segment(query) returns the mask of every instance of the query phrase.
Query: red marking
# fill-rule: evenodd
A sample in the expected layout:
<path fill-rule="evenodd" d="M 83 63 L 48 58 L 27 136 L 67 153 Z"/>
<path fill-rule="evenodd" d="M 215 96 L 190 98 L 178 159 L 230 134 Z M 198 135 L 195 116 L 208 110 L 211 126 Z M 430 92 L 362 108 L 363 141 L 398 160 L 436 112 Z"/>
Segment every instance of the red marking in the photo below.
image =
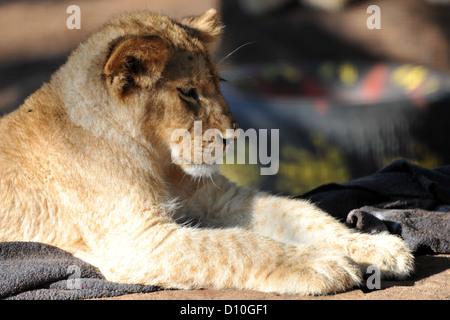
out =
<path fill-rule="evenodd" d="M 305 77 L 302 82 L 301 85 L 301 91 L 307 95 L 308 96 L 317 97 L 321 97 L 325 95 L 325 92 L 323 88 L 317 84 L 311 79 L 309 77 Z"/>
<path fill-rule="evenodd" d="M 387 82 L 388 76 L 388 69 L 385 64 L 379 63 L 372 67 L 364 78 L 362 82 L 362 89 L 365 97 L 369 102 L 373 102 L 378 101 L 380 97 Z"/>
<path fill-rule="evenodd" d="M 329 112 L 330 106 L 327 100 L 323 99 L 317 99 L 315 103 L 315 109 L 317 114 L 323 116 L 327 114 Z"/>

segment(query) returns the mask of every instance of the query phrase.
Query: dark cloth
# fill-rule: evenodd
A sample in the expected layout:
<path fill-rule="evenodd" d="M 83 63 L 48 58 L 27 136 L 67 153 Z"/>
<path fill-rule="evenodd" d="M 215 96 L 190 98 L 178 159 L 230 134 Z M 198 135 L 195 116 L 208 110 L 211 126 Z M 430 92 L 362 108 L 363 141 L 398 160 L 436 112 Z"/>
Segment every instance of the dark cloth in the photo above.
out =
<path fill-rule="evenodd" d="M 132 293 L 148 292 L 157 291 L 157 287 L 132 284 L 121 284 L 108 282 L 97 268 L 75 257 L 69 253 L 53 246 L 34 242 L 0 242 L 0 299 L 15 299 L 28 300 L 43 299 L 66 300 L 108 297 Z"/>
<path fill-rule="evenodd" d="M 450 166 L 445 166 L 433 169 L 427 169 L 399 159 L 381 170 L 372 175 L 339 184 L 334 183 L 321 186 L 301 196 L 301 198 L 310 200 L 325 211 L 356 228 L 368 232 L 375 232 L 388 231 L 392 233 L 401 235 L 413 251 L 420 249 L 429 249 L 436 253 L 450 253 L 450 234 L 449 230 L 450 208 Z"/>
<path fill-rule="evenodd" d="M 406 241 L 413 252 L 419 252 L 423 250 L 429 249 L 436 253 L 450 253 L 450 212 L 429 211 L 418 209 L 381 209 L 373 207 L 363 207 L 363 208 L 352 210 L 347 217 L 347 223 L 362 231 L 370 233 L 378 233 L 384 231 L 399 235 Z"/>

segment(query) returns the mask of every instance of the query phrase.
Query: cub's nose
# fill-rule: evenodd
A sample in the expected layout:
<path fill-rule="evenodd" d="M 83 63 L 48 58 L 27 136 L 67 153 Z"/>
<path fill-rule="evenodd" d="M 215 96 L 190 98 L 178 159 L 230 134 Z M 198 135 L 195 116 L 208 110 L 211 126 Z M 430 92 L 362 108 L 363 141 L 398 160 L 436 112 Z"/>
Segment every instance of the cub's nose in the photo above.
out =
<path fill-rule="evenodd" d="M 226 130 L 225 134 L 221 132 L 218 137 L 218 138 L 222 140 L 224 149 L 233 144 L 238 139 L 240 132 L 240 130 Z M 238 127 L 236 122 L 233 123 L 235 123 L 234 127 L 236 128 Z"/>
<path fill-rule="evenodd" d="M 227 138 L 229 139 L 223 138 L 222 139 L 224 146 L 225 147 L 230 145 L 234 143 L 237 139 L 237 137 L 232 137 L 234 138 Z"/>

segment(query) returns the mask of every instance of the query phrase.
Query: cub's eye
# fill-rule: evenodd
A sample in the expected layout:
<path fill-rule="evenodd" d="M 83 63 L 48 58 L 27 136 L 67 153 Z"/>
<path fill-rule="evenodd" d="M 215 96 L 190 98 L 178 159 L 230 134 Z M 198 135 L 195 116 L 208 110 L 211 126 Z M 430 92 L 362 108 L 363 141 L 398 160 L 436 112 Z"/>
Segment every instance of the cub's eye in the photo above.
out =
<path fill-rule="evenodd" d="M 195 102 L 199 102 L 199 96 L 197 90 L 194 88 L 189 89 L 177 88 L 178 91 L 180 96 L 183 100 L 194 100 Z"/>

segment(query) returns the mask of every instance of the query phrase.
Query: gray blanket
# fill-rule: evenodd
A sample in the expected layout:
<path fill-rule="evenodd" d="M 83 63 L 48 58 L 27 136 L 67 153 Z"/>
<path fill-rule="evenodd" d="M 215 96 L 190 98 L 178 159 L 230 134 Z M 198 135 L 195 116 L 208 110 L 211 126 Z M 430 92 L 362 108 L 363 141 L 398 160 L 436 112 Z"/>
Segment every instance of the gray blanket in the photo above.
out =
<path fill-rule="evenodd" d="M 418 209 L 382 209 L 370 206 L 352 210 L 349 214 L 346 222 L 351 225 L 362 231 L 370 233 L 378 233 L 384 231 L 400 235 L 408 244 L 411 250 L 416 253 L 430 250 L 435 253 L 450 253 L 450 237 L 449 233 L 450 227 L 450 212 L 446 211 L 430 211 Z"/>
<path fill-rule="evenodd" d="M 450 253 L 450 166 L 445 166 L 434 169 L 427 169 L 402 160 L 393 163 L 372 175 L 361 178 L 341 184 L 329 184 L 316 188 L 300 197 L 310 200 L 329 213 L 350 225 L 362 231 L 373 233 L 385 231 L 402 236 L 415 253 Z"/>
<path fill-rule="evenodd" d="M 104 277 L 97 268 L 56 247 L 40 243 L 30 242 L 0 242 L 0 299 L 15 299 L 28 300 L 43 299 L 66 300 L 96 298 L 116 296 L 130 293 L 151 292 L 159 289 L 157 287 L 132 284 L 119 284 L 106 281 Z"/>

